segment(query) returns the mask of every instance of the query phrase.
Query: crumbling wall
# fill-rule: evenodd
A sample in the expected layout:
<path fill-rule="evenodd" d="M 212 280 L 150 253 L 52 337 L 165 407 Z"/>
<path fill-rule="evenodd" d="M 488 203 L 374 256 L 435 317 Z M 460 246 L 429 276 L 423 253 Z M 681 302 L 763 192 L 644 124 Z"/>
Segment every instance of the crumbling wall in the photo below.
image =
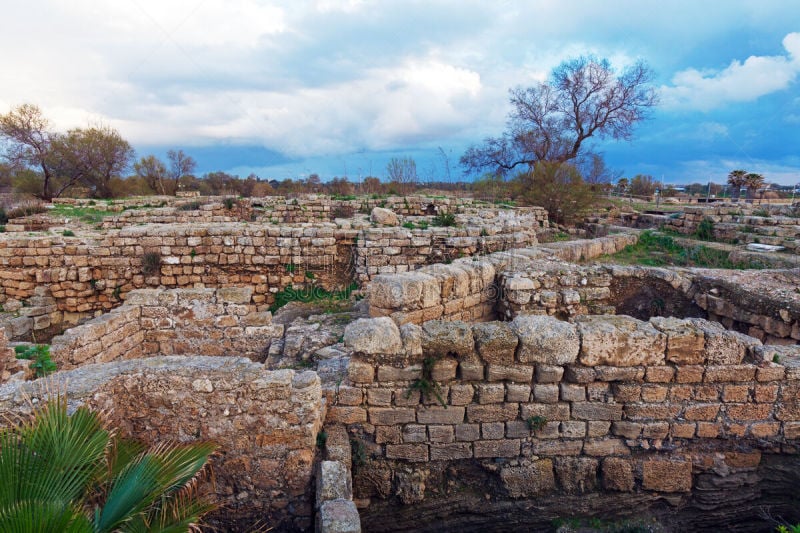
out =
<path fill-rule="evenodd" d="M 166 441 L 176 442 L 215 441 L 220 450 L 212 459 L 212 475 L 201 490 L 213 490 L 221 507 L 210 516 L 211 524 L 224 531 L 252 531 L 264 526 L 282 530 L 312 530 L 314 497 L 312 485 L 317 436 L 324 418 L 325 409 L 317 373 L 288 370 L 268 371 L 263 365 L 244 358 L 218 357 L 180 357 L 173 356 L 91 365 L 54 375 L 48 380 L 0 385 L 0 425 L 9 424 L 15 414 L 28 411 L 55 391 L 65 395 L 71 405 L 84 404 L 105 413 L 112 426 L 120 429 L 121 435 L 153 444 Z"/>
<path fill-rule="evenodd" d="M 503 280 L 509 272 L 525 271 L 541 259 L 556 258 L 567 260 L 589 259 L 600 255 L 614 253 L 637 240 L 636 234 L 620 234 L 602 238 L 547 244 L 529 248 L 521 248 L 455 260 L 450 264 L 425 266 L 413 272 L 374 276 L 368 287 L 371 316 L 390 316 L 399 323 L 409 322 L 418 324 L 424 321 L 442 318 L 454 320 L 490 320 L 496 317 L 495 308 L 498 302 L 505 299 Z M 561 269 L 572 269 L 573 265 L 565 266 Z"/>
<path fill-rule="evenodd" d="M 52 338 L 51 356 L 61 369 L 69 369 L 80 365 L 159 355 L 172 355 L 243 356 L 258 361 L 264 361 L 271 339 L 283 336 L 283 325 L 271 324 L 271 312 L 258 310 L 251 302 L 252 288 L 231 287 L 215 289 L 144 289 L 131 292 L 124 305 L 84 324 L 70 329 L 65 334 Z"/>
<path fill-rule="evenodd" d="M 584 316 L 570 324 L 550 316 L 520 316 L 509 323 L 493 322 L 470 325 L 460 322 L 435 321 L 398 327 L 389 317 L 359 320 L 349 325 L 343 340 L 353 353 L 348 370 L 348 381 L 339 388 L 327 421 L 347 424 L 369 458 L 354 474 L 355 499 L 368 509 L 389 499 L 406 505 L 449 495 L 491 492 L 491 503 L 535 498 L 542 511 L 548 511 L 542 499 L 550 494 L 616 493 L 623 500 L 627 494 L 688 495 L 671 500 L 679 507 L 703 495 L 710 470 L 745 476 L 757 469 L 763 454 L 794 453 L 800 433 L 800 351 L 795 348 L 761 346 L 759 341 L 701 319 L 654 318 L 646 323 L 626 316 Z M 586 499 L 586 509 L 601 499 Z M 388 530 L 390 520 L 378 521 Z M 454 478 L 446 472 L 464 472 Z"/>

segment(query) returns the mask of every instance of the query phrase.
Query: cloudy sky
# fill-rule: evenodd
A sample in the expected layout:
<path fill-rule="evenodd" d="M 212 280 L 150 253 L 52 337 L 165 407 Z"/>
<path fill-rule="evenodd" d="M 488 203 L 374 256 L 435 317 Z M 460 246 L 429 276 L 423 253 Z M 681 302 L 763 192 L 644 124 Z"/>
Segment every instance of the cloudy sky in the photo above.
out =
<path fill-rule="evenodd" d="M 644 172 L 671 182 L 722 180 L 734 167 L 760 172 L 771 182 L 800 183 L 800 3 L 795 0 L 658 1 L 652 0 L 531 0 L 527 1 L 427 0 L 322 0 L 318 1 L 202 0 L 28 0 L 4 5 L 0 47 L 0 113 L 26 101 L 40 106 L 58 129 L 102 123 L 116 127 L 141 156 L 179 147 L 197 159 L 199 172 L 220 170 L 280 179 L 316 172 L 324 177 L 385 175 L 386 163 L 393 156 L 414 156 L 422 178 L 461 178 L 457 162 L 467 145 L 502 131 L 508 108 L 508 88 L 540 82 L 562 60 L 589 53 L 608 58 L 618 68 L 644 58 L 655 72 L 662 102 L 651 120 L 639 127 L 632 142 L 598 144 L 611 166 L 630 176 Z"/>

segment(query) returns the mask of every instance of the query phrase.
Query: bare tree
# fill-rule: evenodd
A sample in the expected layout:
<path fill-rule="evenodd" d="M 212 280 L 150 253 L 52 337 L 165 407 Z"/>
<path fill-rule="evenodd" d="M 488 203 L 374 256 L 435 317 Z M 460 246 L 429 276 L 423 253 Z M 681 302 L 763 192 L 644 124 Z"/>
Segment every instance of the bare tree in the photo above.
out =
<path fill-rule="evenodd" d="M 501 137 L 485 139 L 483 145 L 470 147 L 460 160 L 467 173 L 489 170 L 503 175 L 521 165 L 532 168 L 537 161 L 563 162 L 572 160 L 579 156 L 590 138 L 631 139 L 635 125 L 646 118 L 651 108 L 657 104 L 657 95 L 651 84 L 653 73 L 643 61 L 637 62 L 617 75 L 607 60 L 589 56 L 566 61 L 556 68 L 547 82 L 528 88 L 517 87 L 510 91 L 511 112 L 508 118 L 507 128 Z"/>
<path fill-rule="evenodd" d="M 143 179 L 150 189 L 157 194 L 165 195 L 166 191 L 165 182 L 168 177 L 166 165 L 152 154 L 146 157 L 142 157 L 139 161 L 134 164 L 134 171 L 136 175 Z"/>
<path fill-rule="evenodd" d="M 169 176 L 173 182 L 172 191 L 168 191 L 173 195 L 177 194 L 179 187 L 179 183 L 182 178 L 193 173 L 196 167 L 196 161 L 181 150 L 169 150 L 167 154 L 167 158 L 169 162 Z"/>
<path fill-rule="evenodd" d="M 53 135 L 49 130 L 50 122 L 43 116 L 39 107 L 31 104 L 23 104 L 14 108 L 8 113 L 0 116 L 0 138 L 5 139 L 7 147 L 5 157 L 14 168 L 36 168 L 42 171 L 42 183 L 40 191 L 37 196 L 48 201 L 53 198 L 52 187 L 54 176 L 49 157 Z"/>
<path fill-rule="evenodd" d="M 412 157 L 395 158 L 391 158 L 387 166 L 387 176 L 390 182 L 398 183 L 401 187 L 403 193 L 407 193 L 418 180 L 416 163 Z"/>

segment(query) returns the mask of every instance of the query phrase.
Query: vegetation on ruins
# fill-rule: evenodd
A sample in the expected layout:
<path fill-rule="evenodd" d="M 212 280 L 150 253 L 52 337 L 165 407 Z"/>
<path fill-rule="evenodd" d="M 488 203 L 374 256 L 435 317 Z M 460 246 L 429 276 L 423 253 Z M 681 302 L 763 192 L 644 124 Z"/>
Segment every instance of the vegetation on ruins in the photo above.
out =
<path fill-rule="evenodd" d="M 290 302 L 317 303 L 321 303 L 329 306 L 333 305 L 337 302 L 341 302 L 349 300 L 353 292 L 358 289 L 358 283 L 352 283 L 346 287 L 330 291 L 316 285 L 312 285 L 302 288 L 294 288 L 290 286 L 275 294 L 275 300 L 269 309 L 273 313 Z M 287 267 L 291 266 L 293 271 L 295 265 L 286 265 Z"/>
<path fill-rule="evenodd" d="M 421 372 L 421 376 L 412 382 L 406 392 L 405 397 L 408 400 L 415 391 L 419 391 L 423 399 L 428 400 L 433 396 L 447 410 L 447 404 L 442 395 L 443 391 L 440 384 L 433 378 L 433 368 L 440 358 L 434 357 L 427 357 L 423 359 Z"/>
<path fill-rule="evenodd" d="M 597 192 L 590 184 L 586 183 L 575 166 L 568 163 L 550 162 L 543 161 L 536 163 L 532 171 L 521 173 L 516 179 L 520 197 L 530 204 L 540 206 L 547 210 L 549 218 L 559 224 L 571 223 L 584 214 L 593 206 L 597 197 Z"/>
<path fill-rule="evenodd" d="M 453 227 L 457 225 L 455 213 L 440 213 L 435 215 L 431 223 L 432 225 L 442 227 Z"/>
<path fill-rule="evenodd" d="M 611 256 L 603 256 L 602 261 L 611 261 L 623 264 L 635 264 L 647 266 L 677 266 L 726 269 L 763 269 L 767 266 L 755 260 L 737 262 L 730 260 L 730 252 L 702 245 L 694 246 L 684 246 L 680 244 L 671 236 L 649 230 L 642 232 L 636 244 L 627 246 L 620 252 Z"/>
<path fill-rule="evenodd" d="M 51 358 L 49 345 L 20 345 L 15 347 L 15 355 L 17 359 L 30 360 L 31 362 L 29 367 L 34 373 L 37 378 L 49 375 L 57 370 L 57 365 Z"/>
<path fill-rule="evenodd" d="M 188 531 L 214 506 L 198 496 L 196 480 L 215 448 L 214 444 L 198 443 L 181 446 L 162 444 L 148 450 L 141 444 L 118 437 L 114 430 L 107 429 L 98 414 L 83 406 L 68 414 L 66 399 L 60 398 L 49 403 L 18 425 L 0 430 L 0 521 L 0 531 L 45 531 L 96 532 L 125 531 Z"/>
<path fill-rule="evenodd" d="M 694 235 L 697 239 L 709 241 L 714 241 L 714 224 L 712 220 L 706 217 L 699 223 L 694 233 Z"/>

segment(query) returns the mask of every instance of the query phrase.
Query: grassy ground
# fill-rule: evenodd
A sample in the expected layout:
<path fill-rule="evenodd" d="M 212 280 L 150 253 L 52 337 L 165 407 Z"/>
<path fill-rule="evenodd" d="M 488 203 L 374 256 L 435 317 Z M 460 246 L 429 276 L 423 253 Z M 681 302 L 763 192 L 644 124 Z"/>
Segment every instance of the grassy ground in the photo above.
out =
<path fill-rule="evenodd" d="M 597 262 L 633 265 L 656 266 L 677 266 L 728 269 L 758 269 L 769 268 L 769 266 L 757 261 L 739 262 L 730 261 L 730 252 L 703 245 L 685 246 L 679 243 L 671 236 L 650 231 L 646 231 L 641 234 L 638 244 L 628 246 L 619 253 L 598 258 Z"/>
<path fill-rule="evenodd" d="M 96 207 L 79 207 L 57 204 L 53 209 L 49 210 L 49 214 L 53 216 L 80 220 L 88 224 L 96 224 L 101 222 L 106 217 L 119 214 L 118 212 L 105 210 L 99 205 Z"/>

